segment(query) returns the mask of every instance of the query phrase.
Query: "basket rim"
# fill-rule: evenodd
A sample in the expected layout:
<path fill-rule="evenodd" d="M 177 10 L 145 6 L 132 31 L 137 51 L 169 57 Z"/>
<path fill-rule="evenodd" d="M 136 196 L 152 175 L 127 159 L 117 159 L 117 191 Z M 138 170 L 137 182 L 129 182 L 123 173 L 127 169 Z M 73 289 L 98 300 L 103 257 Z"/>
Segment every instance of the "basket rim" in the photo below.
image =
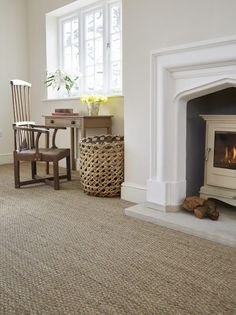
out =
<path fill-rule="evenodd" d="M 124 136 L 114 135 L 101 135 L 97 136 L 91 136 L 80 139 L 80 144 L 86 145 L 84 144 L 91 145 L 108 145 L 108 144 L 112 145 L 118 143 L 123 143 L 124 141 Z M 112 140 L 113 141 L 106 141 L 108 138 Z M 95 140 L 96 138 L 97 140 L 97 141 Z M 100 139 L 103 138 L 105 139 Z"/>

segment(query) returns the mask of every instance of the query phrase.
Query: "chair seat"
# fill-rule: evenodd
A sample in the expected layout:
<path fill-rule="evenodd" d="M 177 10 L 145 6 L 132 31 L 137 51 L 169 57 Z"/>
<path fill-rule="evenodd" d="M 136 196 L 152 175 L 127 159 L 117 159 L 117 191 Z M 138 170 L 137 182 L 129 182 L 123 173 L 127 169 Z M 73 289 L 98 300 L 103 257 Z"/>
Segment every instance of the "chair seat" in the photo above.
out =
<path fill-rule="evenodd" d="M 48 161 L 59 160 L 65 157 L 70 155 L 70 149 L 58 148 L 40 148 L 39 150 L 40 156 L 40 160 L 43 161 Z M 18 159 L 21 159 L 21 156 L 25 158 L 26 157 L 30 158 L 31 157 L 32 157 L 32 159 L 35 154 L 35 149 L 31 149 L 27 150 L 24 150 L 17 152 Z"/>

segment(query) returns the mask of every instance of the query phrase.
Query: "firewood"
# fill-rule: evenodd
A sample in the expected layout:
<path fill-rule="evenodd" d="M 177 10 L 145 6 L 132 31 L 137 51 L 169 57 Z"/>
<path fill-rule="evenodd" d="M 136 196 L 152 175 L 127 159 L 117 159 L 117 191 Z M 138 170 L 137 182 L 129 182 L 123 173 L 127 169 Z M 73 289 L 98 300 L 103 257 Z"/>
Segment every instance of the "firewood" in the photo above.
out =
<path fill-rule="evenodd" d="M 214 211 L 210 210 L 208 213 L 208 217 L 212 220 L 218 220 L 219 216 L 219 212 L 217 209 Z"/>
<path fill-rule="evenodd" d="M 200 206 L 194 209 L 194 213 L 197 218 L 202 219 L 207 216 L 207 214 L 208 208 L 205 206 Z"/>
<path fill-rule="evenodd" d="M 215 201 L 209 199 L 204 202 L 204 206 L 207 207 L 207 216 L 212 220 L 217 220 L 219 217 L 219 210 L 217 209 L 217 205 Z"/>
<path fill-rule="evenodd" d="M 208 207 L 210 209 L 215 210 L 216 208 L 216 202 L 215 201 L 211 199 L 206 199 L 208 200 L 204 200 L 204 206 Z"/>
<path fill-rule="evenodd" d="M 189 197 L 185 198 L 185 199 L 182 206 L 185 210 L 193 212 L 195 208 L 200 207 L 198 206 L 203 206 L 204 202 L 204 199 L 201 198 L 196 196 L 193 196 Z"/>

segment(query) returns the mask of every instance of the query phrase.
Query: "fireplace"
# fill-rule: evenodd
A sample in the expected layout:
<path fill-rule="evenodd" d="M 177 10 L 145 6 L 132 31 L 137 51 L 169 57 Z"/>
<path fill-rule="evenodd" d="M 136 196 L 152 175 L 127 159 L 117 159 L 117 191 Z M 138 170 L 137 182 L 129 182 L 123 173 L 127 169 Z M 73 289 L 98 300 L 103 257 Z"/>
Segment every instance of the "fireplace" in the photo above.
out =
<path fill-rule="evenodd" d="M 201 189 L 201 196 L 204 198 L 212 197 L 221 200 L 230 204 L 236 206 L 236 115 L 202 115 L 202 117 L 206 122 L 206 135 L 205 158 L 205 162 L 204 185 Z"/>
<path fill-rule="evenodd" d="M 195 235 L 230 245 L 236 246 L 236 231 L 235 226 L 236 212 L 229 216 L 222 213 L 217 224 L 208 220 L 199 220 L 185 212 L 179 211 L 182 203 L 187 193 L 187 109 L 189 101 L 217 92 L 236 87 L 236 38 L 235 36 L 162 49 L 151 52 L 150 101 L 149 111 L 150 115 L 149 142 L 149 171 L 146 188 L 146 202 L 141 203 L 125 209 L 126 215 L 142 219 Z M 203 149 L 203 170 L 205 165 L 210 166 L 205 168 L 204 183 L 201 189 L 202 197 L 216 196 L 236 206 L 236 175 L 236 170 L 232 169 L 234 162 L 234 155 L 233 138 L 236 131 L 236 124 L 235 117 L 230 117 L 225 125 L 221 126 L 221 119 L 214 123 L 207 122 L 207 125 L 218 126 L 214 132 L 210 132 L 210 141 L 206 148 L 212 150 L 207 150 L 206 161 L 204 161 L 204 145 Z M 224 149 L 219 149 L 219 141 L 223 141 L 228 149 L 228 162 L 224 163 L 224 167 L 218 167 L 225 157 Z M 216 155 L 211 142 L 216 144 L 219 151 Z M 220 138 L 224 132 L 228 133 L 227 140 Z M 199 114 L 224 114 L 222 113 L 209 113 L 205 111 Z M 233 115 L 236 113 L 226 111 L 227 115 Z M 137 200 L 141 189 L 137 189 Z M 215 132 L 217 138 L 215 142 Z"/>
<path fill-rule="evenodd" d="M 156 210 L 167 211 L 178 211 L 186 195 L 186 165 L 187 151 L 186 147 L 187 139 L 187 104 L 190 100 L 227 89 L 236 87 L 236 36 L 225 38 L 220 38 L 207 41 L 192 43 L 180 46 L 166 48 L 151 52 L 150 67 L 151 71 L 150 82 L 149 133 L 149 171 L 146 184 L 146 206 Z M 139 200 L 139 189 L 133 190 Z M 225 169 L 216 169 L 232 172 L 235 170 Z"/>
<path fill-rule="evenodd" d="M 178 211 L 186 195 L 186 158 L 187 154 L 186 145 L 187 133 L 186 129 L 187 103 L 191 100 L 226 89 L 236 87 L 236 37 L 232 37 L 168 48 L 151 53 L 151 95 L 150 118 L 150 148 L 149 177 L 147 181 L 147 201 L 152 208 L 164 211 Z M 220 171 L 225 170 L 229 172 L 234 172 L 234 170 L 214 167 Z M 220 182 L 220 174 L 216 179 Z M 230 183 L 230 175 L 226 181 Z"/>

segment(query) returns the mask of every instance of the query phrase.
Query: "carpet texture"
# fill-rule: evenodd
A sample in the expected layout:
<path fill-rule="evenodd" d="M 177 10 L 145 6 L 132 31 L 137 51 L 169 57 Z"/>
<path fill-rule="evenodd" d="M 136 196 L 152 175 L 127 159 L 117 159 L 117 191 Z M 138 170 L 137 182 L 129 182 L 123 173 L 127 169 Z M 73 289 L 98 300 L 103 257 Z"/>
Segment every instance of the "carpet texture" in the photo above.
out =
<path fill-rule="evenodd" d="M 79 180 L 74 172 L 72 183 L 64 182 L 59 191 L 55 191 L 49 186 L 43 184 L 36 187 L 26 187 L 17 190 L 13 188 L 13 169 L 11 165 L 0 167 L 0 314 L 126 314 L 144 315 L 155 314 L 193 315 L 208 314 L 236 314 L 236 250 L 228 247 L 152 224 L 126 217 L 122 210 L 130 204 L 117 198 L 98 198 L 85 195 L 80 188 Z"/>

